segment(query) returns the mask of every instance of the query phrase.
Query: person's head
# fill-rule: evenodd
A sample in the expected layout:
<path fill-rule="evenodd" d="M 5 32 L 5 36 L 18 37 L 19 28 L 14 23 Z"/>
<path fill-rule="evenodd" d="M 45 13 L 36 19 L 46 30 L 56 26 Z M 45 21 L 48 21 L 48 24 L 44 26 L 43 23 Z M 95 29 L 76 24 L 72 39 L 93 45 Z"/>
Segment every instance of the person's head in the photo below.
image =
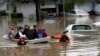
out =
<path fill-rule="evenodd" d="M 68 37 L 66 35 L 62 34 L 62 37 L 64 38 Z"/>
<path fill-rule="evenodd" d="M 37 25 L 33 25 L 33 28 L 37 28 Z"/>
<path fill-rule="evenodd" d="M 20 37 L 18 43 L 17 41 L 17 45 L 26 45 L 25 38 L 24 37 Z"/>
<path fill-rule="evenodd" d="M 25 39 L 26 38 L 23 37 L 19 38 L 19 41 L 25 41 Z"/>
<path fill-rule="evenodd" d="M 20 26 L 17 28 L 18 31 L 22 31 L 23 29 L 24 28 Z"/>
<path fill-rule="evenodd" d="M 25 23 L 24 28 L 28 28 L 28 25 L 26 24 Z"/>
<path fill-rule="evenodd" d="M 66 35 L 62 35 L 60 41 L 61 42 L 69 42 L 70 40 L 68 36 Z"/>

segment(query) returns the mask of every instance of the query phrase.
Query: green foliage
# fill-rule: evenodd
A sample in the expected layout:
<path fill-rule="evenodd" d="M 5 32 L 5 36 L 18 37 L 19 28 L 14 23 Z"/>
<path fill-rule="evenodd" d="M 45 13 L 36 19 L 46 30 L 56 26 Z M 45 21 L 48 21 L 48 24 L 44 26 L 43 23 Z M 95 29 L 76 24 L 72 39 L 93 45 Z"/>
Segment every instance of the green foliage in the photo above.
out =
<path fill-rule="evenodd" d="M 0 16 L 7 16 L 8 14 L 4 11 L 0 11 Z"/>
<path fill-rule="evenodd" d="M 21 13 L 11 13 L 11 18 L 23 18 L 23 14 Z"/>
<path fill-rule="evenodd" d="M 47 17 L 47 12 L 44 11 L 40 11 L 40 15 L 42 21 L 43 20 Z"/>
<path fill-rule="evenodd" d="M 68 12 L 72 10 L 73 8 L 74 10 L 74 3 L 72 2 L 65 1 L 64 5 L 65 7 L 65 11 Z"/>
<path fill-rule="evenodd" d="M 100 2 L 100 0 L 96 0 L 97 4 L 99 4 Z"/>
<path fill-rule="evenodd" d="M 21 13 L 11 13 L 11 21 L 14 23 L 18 22 L 22 22 L 23 20 L 23 14 Z"/>
<path fill-rule="evenodd" d="M 65 11 L 68 12 L 72 10 L 73 8 L 74 10 L 74 4 L 82 4 L 86 2 L 83 0 L 64 0 Z"/>
<path fill-rule="evenodd" d="M 74 2 L 78 4 L 82 4 L 85 3 L 85 0 L 75 0 Z"/>

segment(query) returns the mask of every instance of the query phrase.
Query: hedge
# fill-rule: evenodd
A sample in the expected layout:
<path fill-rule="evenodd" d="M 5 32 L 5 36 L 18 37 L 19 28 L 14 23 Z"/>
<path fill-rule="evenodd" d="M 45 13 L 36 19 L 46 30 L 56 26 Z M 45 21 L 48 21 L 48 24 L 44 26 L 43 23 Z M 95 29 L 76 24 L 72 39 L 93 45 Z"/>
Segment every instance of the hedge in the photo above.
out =
<path fill-rule="evenodd" d="M 23 18 L 23 14 L 21 13 L 11 13 L 11 18 Z"/>
<path fill-rule="evenodd" d="M 7 16 L 8 14 L 4 11 L 0 11 L 0 16 Z"/>

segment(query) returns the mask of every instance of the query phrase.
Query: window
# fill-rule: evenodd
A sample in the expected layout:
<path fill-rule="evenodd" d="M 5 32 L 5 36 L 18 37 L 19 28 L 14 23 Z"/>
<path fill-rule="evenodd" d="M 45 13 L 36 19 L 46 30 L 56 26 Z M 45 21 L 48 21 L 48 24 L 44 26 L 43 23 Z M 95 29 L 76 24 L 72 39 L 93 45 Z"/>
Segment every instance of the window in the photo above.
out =
<path fill-rule="evenodd" d="M 74 11 L 70 11 L 70 13 L 75 13 L 73 14 L 77 13 Z"/>
<path fill-rule="evenodd" d="M 74 25 L 72 29 L 73 30 L 91 30 L 91 27 L 88 25 Z"/>

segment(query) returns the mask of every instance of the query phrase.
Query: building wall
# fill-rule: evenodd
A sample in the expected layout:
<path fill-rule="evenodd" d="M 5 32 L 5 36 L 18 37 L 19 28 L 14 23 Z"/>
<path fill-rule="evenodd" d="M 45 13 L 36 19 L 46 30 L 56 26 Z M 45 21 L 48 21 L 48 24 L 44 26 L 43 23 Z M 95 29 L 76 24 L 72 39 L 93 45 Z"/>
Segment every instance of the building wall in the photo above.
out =
<path fill-rule="evenodd" d="M 34 14 L 34 17 L 36 13 L 35 10 L 36 12 L 35 4 L 33 3 L 28 3 L 20 4 L 22 3 L 18 4 L 17 5 L 17 12 L 19 12 L 23 13 L 24 17 L 28 17 L 30 14 Z M 55 8 L 55 4 L 46 4 L 48 5 L 41 6 L 39 7 L 43 9 L 44 8 Z"/>
<path fill-rule="evenodd" d="M 23 13 L 24 17 L 27 17 L 32 14 L 33 15 L 35 15 L 35 9 L 36 11 L 35 4 L 33 3 L 26 3 L 22 4 L 17 4 L 17 12 L 21 13 L 19 12 Z"/>

